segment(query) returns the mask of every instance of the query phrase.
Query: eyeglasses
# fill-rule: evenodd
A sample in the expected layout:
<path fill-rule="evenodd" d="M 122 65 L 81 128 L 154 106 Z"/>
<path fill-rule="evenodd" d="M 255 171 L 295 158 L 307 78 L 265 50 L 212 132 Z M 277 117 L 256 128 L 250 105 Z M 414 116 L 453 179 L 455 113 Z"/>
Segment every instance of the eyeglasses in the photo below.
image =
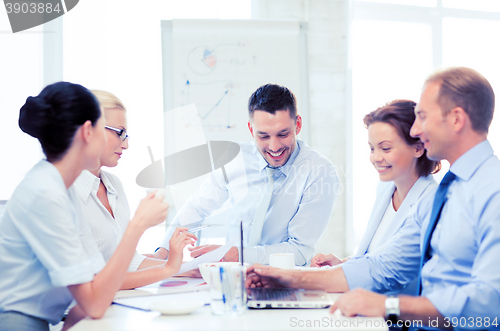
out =
<path fill-rule="evenodd" d="M 113 131 L 119 136 L 122 141 L 126 141 L 125 140 L 130 137 L 129 136 L 126 131 L 125 129 L 121 129 L 109 126 L 105 126 L 106 129 Z"/>

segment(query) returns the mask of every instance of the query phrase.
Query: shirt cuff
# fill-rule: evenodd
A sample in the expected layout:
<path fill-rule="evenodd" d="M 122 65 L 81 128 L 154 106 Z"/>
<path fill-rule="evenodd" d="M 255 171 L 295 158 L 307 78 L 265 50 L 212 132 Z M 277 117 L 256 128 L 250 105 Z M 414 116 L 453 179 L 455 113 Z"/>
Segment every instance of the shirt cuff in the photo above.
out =
<path fill-rule="evenodd" d="M 49 275 L 51 282 L 54 287 L 65 287 L 70 285 L 81 284 L 89 282 L 93 280 L 94 276 L 104 268 L 105 262 L 101 253 L 92 256 L 86 260 L 80 263 L 75 265 L 58 268 L 58 269 L 49 271 Z"/>
<path fill-rule="evenodd" d="M 154 251 L 156 252 L 159 248 L 164 248 L 168 250 L 169 250 L 169 241 L 171 238 L 172 234 L 167 231 L 164 237 L 160 243 L 158 248 Z"/>
<path fill-rule="evenodd" d="M 344 273 L 350 290 L 361 288 L 371 290 L 373 284 L 372 283 L 370 275 L 370 269 L 367 263 L 363 263 L 359 259 L 353 258 L 341 264 L 341 269 L 342 267 Z M 354 261 L 358 261 L 355 264 Z"/>
<path fill-rule="evenodd" d="M 459 317 L 461 316 L 468 299 L 467 295 L 464 291 L 460 291 L 458 286 L 448 286 L 447 287 L 426 293 L 422 296 L 426 297 L 443 316 L 452 318 L 453 317 Z"/>

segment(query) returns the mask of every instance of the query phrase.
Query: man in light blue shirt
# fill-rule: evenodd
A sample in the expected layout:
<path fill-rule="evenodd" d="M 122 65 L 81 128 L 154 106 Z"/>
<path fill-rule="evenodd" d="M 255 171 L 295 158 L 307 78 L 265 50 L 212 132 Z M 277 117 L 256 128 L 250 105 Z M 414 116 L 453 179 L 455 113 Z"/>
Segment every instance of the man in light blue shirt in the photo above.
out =
<path fill-rule="evenodd" d="M 328 224 L 339 186 L 338 179 L 333 164 L 320 154 L 296 138 L 302 127 L 302 118 L 297 113 L 295 96 L 287 88 L 277 85 L 267 84 L 256 90 L 249 99 L 249 118 L 248 127 L 254 142 L 240 143 L 242 162 L 238 162 L 237 158 L 225 166 L 225 174 L 219 169 L 212 172 L 210 176 L 180 210 L 157 251 L 153 257 L 165 259 L 168 255 L 168 241 L 176 224 L 199 224 L 227 202 L 231 204 L 228 220 L 228 239 L 239 238 L 240 226 L 239 220 L 243 219 L 244 244 L 245 242 L 244 261 L 252 263 L 257 262 L 267 264 L 271 253 L 294 253 L 296 265 L 306 265 L 314 253 L 316 244 Z M 239 261 L 239 249 L 234 245 L 224 257 L 223 261 Z M 218 247 L 214 245 L 206 245 L 196 249 L 191 255 L 198 256 Z M 261 207 L 267 191 L 271 193 L 269 201 Z M 252 235 L 259 222 L 260 226 L 252 241 Z M 268 169 L 272 169 L 272 174 L 268 176 Z"/>
<path fill-rule="evenodd" d="M 427 79 L 416 112 L 416 119 L 411 131 L 412 135 L 420 138 L 426 148 L 428 157 L 435 160 L 445 159 L 450 162 L 450 184 L 443 180 L 440 186 L 448 186 L 447 196 L 433 231 L 429 229 L 430 246 L 426 249 L 428 229 L 439 192 L 427 195 L 416 207 L 406 220 L 402 230 L 390 241 L 381 253 L 352 259 L 340 267 L 322 272 L 302 274 L 300 278 L 292 272 L 279 275 L 275 270 L 254 266 L 257 275 L 251 276 L 249 282 L 267 284 L 275 282 L 295 287 L 322 288 L 335 292 L 353 290 L 340 298 L 332 307 L 332 311 L 338 309 L 347 316 L 357 315 L 390 317 L 393 322 L 399 321 L 399 326 L 452 328 L 463 329 L 498 329 L 500 322 L 500 234 L 500 163 L 487 140 L 487 132 L 492 119 L 494 106 L 494 93 L 488 81 L 476 71 L 466 68 L 451 68 L 434 73 Z M 384 292 L 396 290 L 420 275 L 422 289 L 418 296 L 401 296 L 393 298 L 369 291 Z M 420 259 L 428 253 L 430 258 Z"/>

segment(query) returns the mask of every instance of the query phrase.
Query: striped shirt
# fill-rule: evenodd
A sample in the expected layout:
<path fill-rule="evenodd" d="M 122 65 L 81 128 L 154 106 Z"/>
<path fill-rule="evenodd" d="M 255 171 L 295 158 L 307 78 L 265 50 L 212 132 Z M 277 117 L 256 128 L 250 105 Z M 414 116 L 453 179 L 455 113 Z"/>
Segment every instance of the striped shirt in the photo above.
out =
<path fill-rule="evenodd" d="M 114 175 L 101 170 L 101 178 L 97 177 L 85 169 L 68 190 L 76 192 L 73 196 L 79 197 L 72 202 L 79 205 L 83 213 L 80 217 L 87 222 L 91 229 L 96 243 L 106 262 L 110 259 L 120 242 L 130 219 L 130 210 L 123 186 L 119 179 Z M 107 196 L 114 218 L 101 202 L 97 196 L 97 192 L 101 179 L 107 190 Z M 146 257 L 136 252 L 129 267 L 128 271 L 135 271 Z"/>

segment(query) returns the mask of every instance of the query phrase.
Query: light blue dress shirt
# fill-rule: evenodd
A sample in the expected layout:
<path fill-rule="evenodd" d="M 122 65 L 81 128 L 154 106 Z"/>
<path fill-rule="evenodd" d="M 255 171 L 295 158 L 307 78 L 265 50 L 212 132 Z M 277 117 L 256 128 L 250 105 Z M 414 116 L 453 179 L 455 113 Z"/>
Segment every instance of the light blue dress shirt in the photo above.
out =
<path fill-rule="evenodd" d="M 431 240 L 432 258 L 422 267 L 422 295 L 428 298 L 439 312 L 446 317 L 465 322 L 457 328 L 472 329 L 496 329 L 493 325 L 480 327 L 475 323 L 469 323 L 469 318 L 481 318 L 483 322 L 487 318 L 500 324 L 500 162 L 493 152 L 490 144 L 487 140 L 475 146 L 460 157 L 449 169 L 458 177 L 450 186 L 447 200 Z M 424 234 L 429 223 L 435 192 L 425 196 L 405 221 L 403 228 L 387 245 L 383 252 L 377 255 L 370 255 L 352 259 L 342 265 L 350 289 L 359 287 L 380 292 L 392 291 L 401 287 L 417 276 L 420 260 L 420 255 Z"/>
<path fill-rule="evenodd" d="M 295 254 L 295 265 L 306 265 L 314 253 L 316 244 L 326 228 L 329 221 L 337 194 L 340 189 L 338 178 L 333 164 L 320 154 L 309 147 L 302 141 L 298 140 L 296 147 L 289 160 L 274 175 L 273 193 L 262 231 L 261 245 L 244 248 L 244 262 L 269 264 L 269 254 L 286 252 Z M 212 172 L 210 176 L 180 210 L 159 246 L 168 249 L 173 230 L 178 225 L 199 224 L 228 201 L 232 204 L 226 216 L 228 226 L 228 240 L 239 239 L 240 219 L 244 221 L 244 243 L 247 243 L 256 210 L 267 184 L 266 168 L 268 164 L 257 149 L 254 142 L 240 143 L 243 164 L 234 160 L 225 166 L 228 179 L 227 184 L 220 169 Z"/>
<path fill-rule="evenodd" d="M 95 274 L 104 267 L 104 261 L 96 245 L 91 245 L 87 242 L 95 243 L 92 234 L 86 223 L 79 221 L 78 212 L 73 205 L 59 171 L 49 162 L 42 160 L 31 169 L 15 190 L 11 198 L 6 205 L 5 212 L 0 221 L 0 311 L 16 311 L 42 319 L 54 324 L 59 322 L 64 312 L 73 299 L 67 286 L 92 281 Z"/>

